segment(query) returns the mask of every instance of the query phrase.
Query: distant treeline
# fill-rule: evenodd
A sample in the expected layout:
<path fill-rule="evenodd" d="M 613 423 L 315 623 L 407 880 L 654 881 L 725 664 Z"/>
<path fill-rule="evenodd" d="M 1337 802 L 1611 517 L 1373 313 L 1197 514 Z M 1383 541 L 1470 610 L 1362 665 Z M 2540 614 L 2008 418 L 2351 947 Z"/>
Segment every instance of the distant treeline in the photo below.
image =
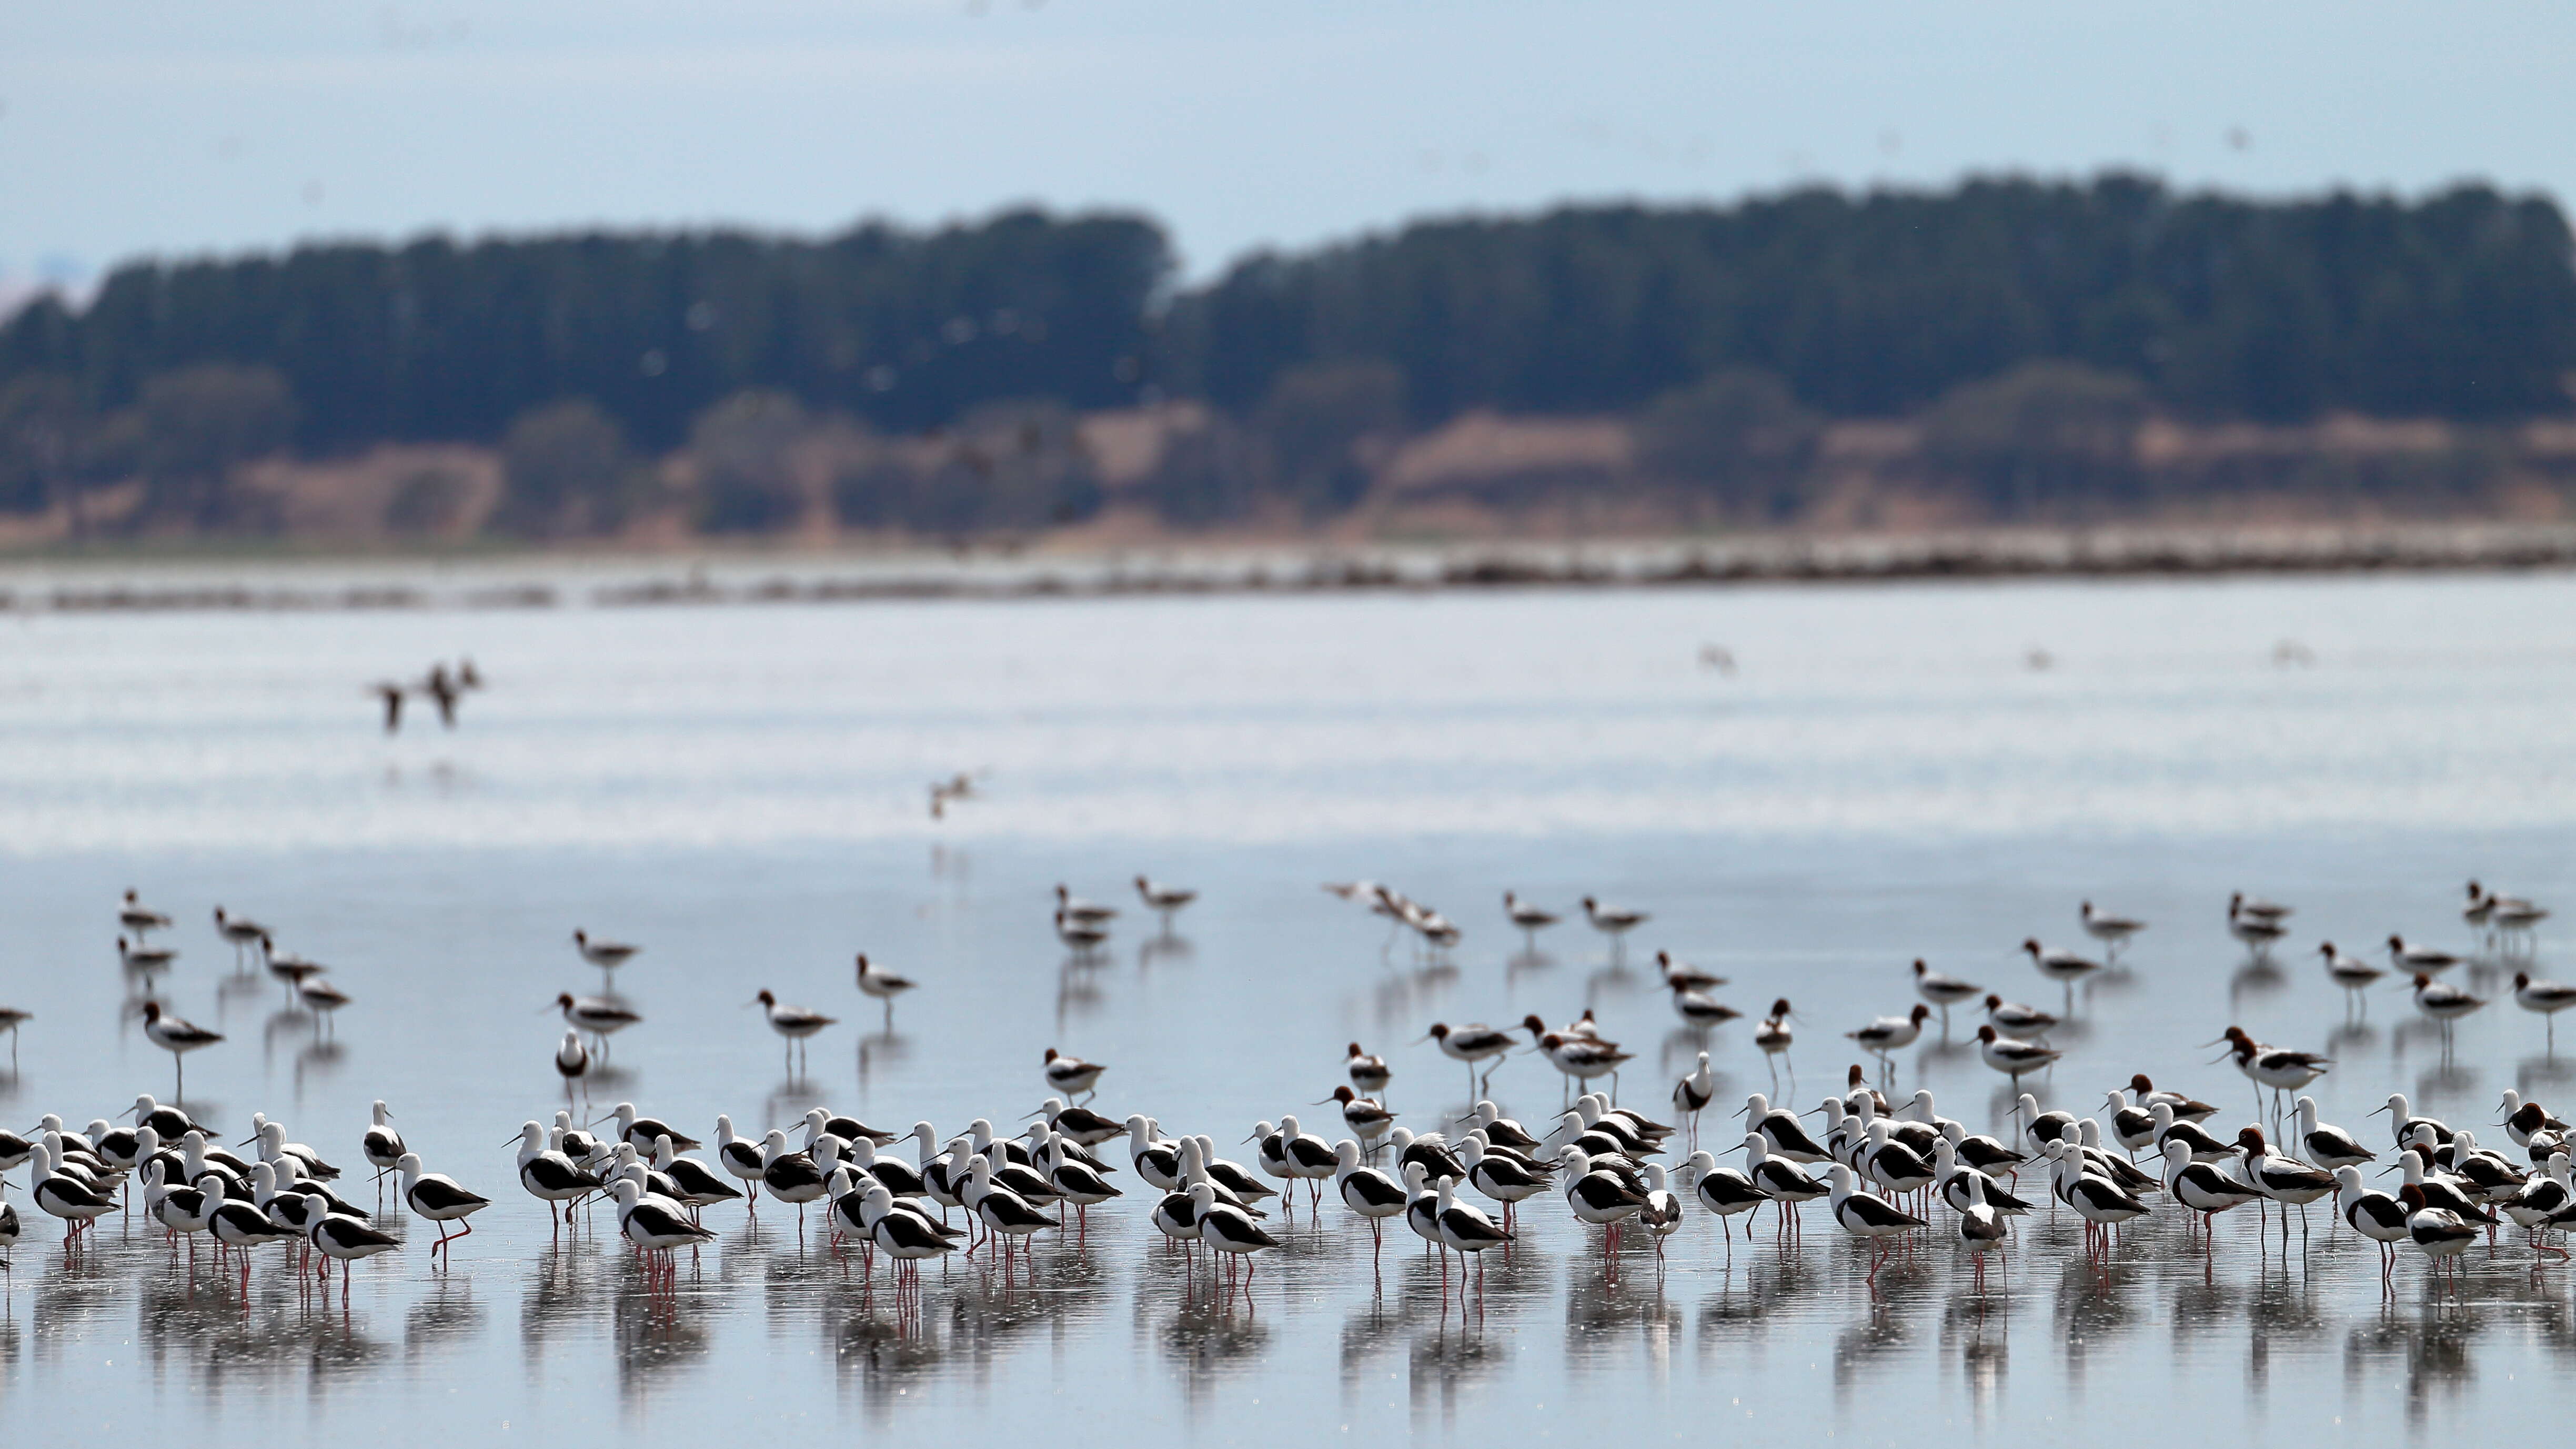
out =
<path fill-rule="evenodd" d="M 568 503 L 586 477 L 626 480 L 632 459 L 694 443 L 721 476 L 755 436 L 776 453 L 820 419 L 857 432 L 1051 439 L 1067 434 L 1059 415 L 1161 398 L 1204 399 L 1225 423 L 1157 482 L 1157 505 L 1182 522 L 1236 516 L 1266 492 L 1313 512 L 1348 505 L 1368 487 L 1365 443 L 1481 408 L 1536 414 L 1637 413 L 1657 465 L 1751 479 L 1765 516 L 1785 516 L 1816 419 L 1929 416 L 1946 406 L 2069 408 L 2086 457 L 2119 450 L 2140 415 L 2291 423 L 2341 411 L 2483 424 L 2567 411 L 2576 370 L 2576 247 L 2555 204 L 2466 185 L 2414 202 L 2346 195 L 2277 203 L 2178 193 L 2116 175 L 2083 184 L 1977 181 L 1943 193 L 1801 191 L 1729 207 L 1579 207 L 1528 217 L 1431 222 L 1302 255 L 1255 255 L 1203 288 L 1175 291 L 1169 239 L 1143 217 L 1018 212 L 925 233 L 872 224 L 817 242 L 727 232 L 303 247 L 281 257 L 127 264 L 80 311 L 40 298 L 0 326 L 0 507 L 26 511 L 98 482 L 144 479 L 150 518 L 221 524 L 229 469 L 279 447 L 332 454 L 383 441 L 494 441 L 557 475 L 499 516 L 536 529 L 569 507 L 597 526 L 624 505 Z M 1086 487 L 1028 484 L 994 506 L 910 476 L 828 486 L 868 520 L 953 529 L 1078 517 Z M 1990 491 L 2034 497 L 2048 468 L 1987 463 Z M 974 453 L 955 486 L 987 487 L 1009 447 Z M 787 509 L 708 504 L 746 528 Z"/>

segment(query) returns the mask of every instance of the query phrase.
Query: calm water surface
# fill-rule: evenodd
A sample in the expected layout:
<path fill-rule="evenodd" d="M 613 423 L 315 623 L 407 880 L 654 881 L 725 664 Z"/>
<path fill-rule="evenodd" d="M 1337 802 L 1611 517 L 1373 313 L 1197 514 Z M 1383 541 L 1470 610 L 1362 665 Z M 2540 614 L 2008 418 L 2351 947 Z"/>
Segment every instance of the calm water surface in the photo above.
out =
<path fill-rule="evenodd" d="M 1408 1236 L 1373 1274 L 1367 1236 L 1333 1208 L 1267 1257 L 1249 1310 L 1179 1272 L 1131 1198 L 1038 1253 L 1034 1284 L 953 1264 L 909 1314 L 771 1209 L 755 1231 L 734 1211 L 672 1297 L 649 1295 L 612 1229 L 551 1243 L 543 1208 L 516 1190 L 505 1135 L 562 1104 L 545 1001 L 600 985 L 566 940 L 575 925 L 646 944 L 616 984 L 645 1014 L 591 1093 L 691 1125 L 784 1123 L 818 1102 L 897 1126 L 1027 1112 L 1050 1044 L 1112 1065 L 1096 1105 L 1231 1142 L 1286 1110 L 1324 1131 L 1346 1041 L 1395 1059 L 1390 1104 L 1421 1129 L 1465 1102 L 1459 1069 L 1414 1040 L 1430 1022 L 1598 1015 L 1639 1056 L 1622 1099 L 1655 1110 L 1700 1044 L 1577 917 L 1527 954 L 1498 911 L 1505 887 L 1566 908 L 1587 891 L 1652 910 L 1629 955 L 1665 948 L 1731 976 L 1730 1004 L 1796 1003 L 1795 1100 L 1812 1104 L 1854 1058 L 1838 1033 L 1906 1005 L 1913 956 L 2041 1005 L 2059 998 L 2014 950 L 2026 935 L 2074 944 L 2081 898 L 2154 921 L 2121 974 L 2084 995 L 2043 1098 L 2082 1111 L 2137 1069 L 2251 1117 L 2251 1090 L 2198 1046 L 2230 1024 L 2340 1059 L 2315 1092 L 2329 1119 L 2359 1130 L 2388 1091 L 2480 1127 L 2508 1085 L 2565 1109 L 2576 1070 L 2507 999 L 2460 1024 L 2451 1054 L 2391 987 L 2353 1018 L 2313 960 L 2321 936 L 2358 950 L 2394 930 L 2459 947 L 2465 877 L 2570 904 L 2576 582 L 2542 577 L 390 614 L 7 616 L 0 632 L 0 1001 L 37 1012 L 0 1087 L 0 1122 L 97 1117 L 171 1081 L 115 962 L 113 903 L 128 884 L 180 918 L 164 999 L 230 1038 L 189 1061 L 190 1107 L 230 1129 L 262 1109 L 347 1166 L 377 1096 L 432 1165 L 495 1197 L 445 1271 L 412 1246 L 361 1267 L 346 1311 L 262 1261 L 249 1291 L 112 1220 L 77 1259 L 33 1207 L 0 1307 L 0 1396 L 15 1424 L 213 1443 L 735 1437 L 802 1430 L 1134 1443 L 1523 1436 L 1769 1434 L 1875 1442 L 2026 1441 L 2198 1411 L 2217 1432 L 2392 1443 L 2527 1432 L 2564 1422 L 2576 1329 L 2569 1274 L 2474 1254 L 2459 1295 L 2434 1294 L 2411 1252 L 2383 1298 L 2372 1252 L 2322 1212 L 2287 1247 L 2232 1213 L 2206 1266 L 2169 1222 L 2132 1233 L 2107 1281 L 2085 1270 L 2072 1220 L 2035 1214 L 1981 1296 L 1944 1231 L 1878 1281 L 1818 1212 L 1802 1249 L 1724 1240 L 1706 1217 L 1606 1279 L 1597 1243 L 1544 1197 L 1463 1308 Z M 1203 890 L 1169 940 L 1131 910 L 1099 965 L 1068 964 L 1045 919 L 1054 883 L 1120 902 L 1140 869 Z M 330 1036 L 233 963 L 208 919 L 215 903 L 268 922 L 355 997 Z M 467 653 L 491 680 L 456 730 L 380 734 L 364 684 Z M 1971 1052 L 1927 1043 L 1900 1058 L 1898 1084 L 1977 1124 L 2000 1124 L 2007 1095 Z M 1467 938 L 1434 963 L 1316 884 L 1384 879 L 1456 917 Z M 2247 963 L 2220 920 L 2232 888 L 2295 900 L 2297 931 L 2269 967 Z M 761 988 L 842 1016 L 794 1077 L 747 999 Z M 1739 1022 L 1708 1037 L 1728 1105 L 1773 1081 Z M 850 981 L 858 949 L 922 981 L 888 1027 Z M 1518 1057 L 1495 1080 L 1506 1108 L 1534 1125 L 1561 1097 L 1552 1071 Z M 922 787 L 956 769 L 984 771 L 984 797 L 931 822 Z M 1709 641 L 1734 654 L 1732 677 L 1694 663 Z M 2544 931 L 2535 970 L 2572 971 Z"/>

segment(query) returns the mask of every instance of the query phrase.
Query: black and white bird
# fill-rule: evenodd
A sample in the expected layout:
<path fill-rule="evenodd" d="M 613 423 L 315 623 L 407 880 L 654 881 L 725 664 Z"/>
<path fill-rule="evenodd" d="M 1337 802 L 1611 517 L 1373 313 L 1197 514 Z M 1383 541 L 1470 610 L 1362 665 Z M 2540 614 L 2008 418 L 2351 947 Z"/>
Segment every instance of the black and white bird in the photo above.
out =
<path fill-rule="evenodd" d="M 2006 1001 L 1997 994 L 1988 994 L 1985 999 L 1987 1021 L 2004 1036 L 2025 1040 L 2034 1040 L 2044 1037 L 2049 1030 L 2060 1024 L 2061 1018 L 2056 1014 L 2023 1004 Z"/>
<path fill-rule="evenodd" d="M 184 1058 L 186 1054 L 223 1041 L 223 1035 L 166 1013 L 158 1001 L 147 999 L 143 1005 L 146 1035 L 156 1045 L 172 1054 L 176 1073 L 176 1096 L 184 1100 Z"/>
<path fill-rule="evenodd" d="M 2423 1186 L 2411 1182 L 2400 1189 L 2400 1201 L 2409 1211 L 2407 1225 L 2409 1238 L 2439 1272 L 2455 1276 L 2459 1259 L 2475 1244 L 2480 1232 L 2472 1221 L 2451 1210 L 2433 1204 Z"/>
<path fill-rule="evenodd" d="M 1682 1120 L 1693 1144 L 1696 1139 L 1698 1114 L 1713 1100 L 1716 1083 L 1708 1051 L 1698 1052 L 1696 1068 L 1678 1079 L 1672 1093 L 1672 1101 L 1676 1114 Z"/>
<path fill-rule="evenodd" d="M 351 1264 L 382 1253 L 396 1250 L 402 1245 L 399 1240 L 376 1229 L 356 1217 L 327 1213 L 311 1225 L 308 1236 L 314 1248 L 328 1260 L 341 1263 L 344 1298 L 349 1290 L 349 1268 Z"/>
<path fill-rule="evenodd" d="M 1534 904 L 1523 900 L 1513 891 L 1507 890 L 1503 897 L 1504 912 L 1514 927 L 1524 932 L 1526 950 L 1534 957 L 1537 951 L 1536 933 L 1559 923 L 1560 916 Z"/>
<path fill-rule="evenodd" d="M 837 1019 L 803 1007 L 781 1004 L 771 990 L 762 989 L 751 1004 L 763 1009 L 770 1028 L 781 1038 L 785 1046 L 790 1072 L 794 1070 L 806 1042 L 821 1031 L 836 1023 Z"/>
<path fill-rule="evenodd" d="M 152 910 L 142 904 L 135 889 L 129 888 L 124 892 L 118 918 L 121 926 L 134 934 L 139 944 L 149 931 L 170 928 L 173 920 L 166 914 Z"/>
<path fill-rule="evenodd" d="M 2396 969 L 2408 975 L 2436 975 L 2460 964 L 2462 957 L 2434 947 L 2410 943 L 2400 934 L 2392 934 L 2386 942 Z"/>
<path fill-rule="evenodd" d="M 1068 886 L 1059 882 L 1054 889 L 1057 901 L 1056 915 L 1060 923 L 1095 929 L 1102 928 L 1119 914 L 1117 907 L 1099 904 L 1071 896 Z"/>
<path fill-rule="evenodd" d="M 2375 1155 L 2342 1129 L 2321 1122 L 2314 1098 L 2303 1095 L 2295 1099 L 2294 1110 L 2297 1124 L 2295 1141 L 2302 1155 L 2312 1164 L 2330 1172 L 2375 1161 Z"/>
<path fill-rule="evenodd" d="M 2397 1196 L 2367 1189 L 2358 1167 L 2346 1166 L 2333 1170 L 2337 1185 L 2338 1208 L 2345 1221 L 2359 1234 L 2379 1245 L 2383 1281 L 2393 1273 L 2393 1244 L 2408 1240 L 2407 1221 L 2409 1210 Z"/>
<path fill-rule="evenodd" d="M 1727 978 L 1714 975 L 1674 958 L 1667 950 L 1657 950 L 1656 960 L 1663 982 L 1668 990 L 1695 990 L 1704 992 L 1728 984 Z"/>
<path fill-rule="evenodd" d="M 2241 916 L 2257 920 L 2280 923 L 2296 912 L 2295 908 L 2239 892 L 2232 895 L 2229 907 L 2229 916 Z"/>
<path fill-rule="evenodd" d="M 2319 952 L 2329 979 L 2349 994 L 2349 1003 L 2358 1006 L 2365 1001 L 2363 994 L 2386 974 L 2385 970 L 2367 961 L 2341 952 L 2332 941 L 2320 944 Z"/>
<path fill-rule="evenodd" d="M 466 1219 L 490 1205 L 489 1200 L 468 1190 L 446 1175 L 426 1172 L 418 1154 L 406 1153 L 396 1164 L 402 1201 L 412 1212 L 437 1224 L 440 1236 L 432 1248 L 433 1256 L 446 1251 L 452 1260 L 451 1242 L 474 1231 Z M 460 1230 L 452 1235 L 447 1231 L 450 1223 L 458 1224 Z"/>
<path fill-rule="evenodd" d="M 1588 921 L 1594 929 L 1610 937 L 1616 949 L 1623 941 L 1626 933 L 1650 919 L 1649 914 L 1641 910 L 1604 904 L 1595 897 L 1586 894 L 1581 902 Z"/>
<path fill-rule="evenodd" d="M 2526 972 L 2518 972 L 2514 979 L 2515 1003 L 2523 1009 L 2543 1016 L 2547 1024 L 2549 1049 L 2554 1052 L 2554 1018 L 2557 1013 L 2576 1005 L 2576 986 L 2551 981 L 2534 979 Z"/>
<path fill-rule="evenodd" d="M 525 1192 L 549 1204 L 550 1223 L 559 1234 L 563 1219 L 563 1206 L 601 1189 L 603 1180 L 572 1162 L 564 1153 L 548 1148 L 545 1126 L 533 1119 L 523 1124 L 517 1161 L 519 1181 Z"/>
<path fill-rule="evenodd" d="M 213 918 L 220 936 L 235 947 L 237 970 L 244 964 L 244 951 L 272 934 L 268 928 L 246 918 L 228 915 L 224 907 L 218 905 L 213 908 Z"/>
<path fill-rule="evenodd" d="M 641 1115 L 632 1103 L 622 1101 L 594 1124 L 615 1121 L 618 1129 L 612 1140 L 625 1142 L 641 1152 L 651 1152 L 657 1138 L 668 1137 L 676 1148 L 686 1151 L 701 1146 L 700 1141 L 665 1121 Z"/>
<path fill-rule="evenodd" d="M 1100 1076 L 1107 1070 L 1106 1066 L 1062 1053 L 1051 1047 L 1044 1052 L 1043 1073 L 1048 1087 L 1068 1097 L 1092 1095 Z"/>
<path fill-rule="evenodd" d="M 1478 1094 L 1476 1063 L 1482 1061 L 1499 1059 L 1509 1052 L 1517 1041 L 1510 1033 L 1478 1023 L 1455 1028 L 1435 1021 L 1422 1040 L 1434 1041 L 1442 1053 L 1467 1065 L 1471 1097 Z"/>
<path fill-rule="evenodd" d="M 2001 1037 L 1992 1024 L 1979 1026 L 1977 1035 L 1981 1060 L 1992 1069 L 2008 1075 L 2017 1089 L 2021 1077 L 2030 1072 L 2043 1070 L 2054 1064 L 2062 1055 L 2061 1051 L 2036 1043 Z"/>
<path fill-rule="evenodd" d="M 856 985 L 862 993 L 884 1003 L 884 1021 L 887 1029 L 891 1030 L 891 1014 L 895 997 L 915 988 L 916 983 L 908 978 L 876 968 L 866 953 L 857 953 L 856 958 Z"/>
<path fill-rule="evenodd" d="M 2232 904 L 2226 922 L 2229 933 L 2246 946 L 2257 959 L 2267 956 L 2271 946 L 2288 935 L 2288 928 L 2281 918 L 2258 915 Z"/>
<path fill-rule="evenodd" d="M 1197 890 L 1156 882 L 1142 874 L 1134 877 L 1134 885 L 1143 904 L 1160 915 L 1163 934 L 1169 936 L 1172 932 L 1176 914 L 1196 900 Z"/>
<path fill-rule="evenodd" d="M 1964 1178 L 1966 1204 L 1958 1208 L 1958 1232 L 1971 1257 L 1976 1291 L 1984 1292 L 1984 1268 L 1986 1255 L 2002 1246 L 2009 1236 L 2002 1212 L 1986 1202 L 1986 1180 L 1980 1175 Z"/>
<path fill-rule="evenodd" d="M 1846 1035 L 1864 1050 L 1879 1056 L 1890 1073 L 1894 1068 L 1891 1054 L 1911 1046 L 1920 1038 L 1923 1024 L 1933 1011 L 1928 1004 L 1918 1003 L 1903 1017 L 1878 1017 Z"/>
<path fill-rule="evenodd" d="M 1455 1179 L 1443 1179 L 1439 1186 L 1434 1215 L 1439 1239 L 1445 1247 L 1465 1255 L 1480 1255 L 1489 1249 L 1512 1241 L 1512 1234 L 1475 1208 L 1455 1201 Z M 1678 1224 L 1679 1202 L 1673 1198 L 1670 1207 L 1674 1223 Z M 1481 1276 L 1481 1256 L 1477 1256 Z"/>
<path fill-rule="evenodd" d="M 2082 901 L 2079 911 L 2079 921 L 2086 933 L 2105 945 L 2107 956 L 2116 960 L 2118 952 L 2135 936 L 2147 929 L 2147 923 L 2142 920 L 2097 911 L 2091 901 Z"/>
<path fill-rule="evenodd" d="M 683 1247 L 692 1247 L 713 1239 L 715 1234 L 664 1202 L 646 1197 L 642 1187 L 631 1178 L 622 1178 L 613 1185 L 621 1234 L 646 1253 L 668 1256 Z"/>
<path fill-rule="evenodd" d="M 1365 1052 L 1357 1041 L 1348 1044 L 1345 1069 L 1352 1086 L 1362 1096 L 1376 1098 L 1382 1094 L 1391 1079 L 1391 1070 L 1384 1057 Z"/>
<path fill-rule="evenodd" d="M 2066 993 L 2066 1014 L 2073 1015 L 2072 989 L 2075 984 L 2092 976 L 2104 969 L 2103 963 L 2068 949 L 2045 946 L 2035 938 L 2026 938 L 2021 949 L 2031 957 L 2037 970 L 2044 976 L 2061 984 Z"/>
<path fill-rule="evenodd" d="M 605 971 L 620 967 L 641 951 L 637 945 L 589 937 L 585 929 L 577 928 L 572 934 L 572 939 L 579 953 L 586 962 Z"/>
<path fill-rule="evenodd" d="M 559 994 L 556 1004 L 567 1024 L 591 1034 L 603 1059 L 607 1055 L 609 1037 L 644 1020 L 638 1013 L 616 1002 L 600 997 L 576 997 L 568 992 Z"/>
<path fill-rule="evenodd" d="M 1942 1013 L 1945 1037 L 1949 1028 L 1949 1009 L 1952 1005 L 1967 1002 L 1985 994 L 1985 987 L 1957 978 L 1931 971 L 1926 962 L 1918 957 L 1912 964 L 1915 990 L 1922 999 Z"/>
<path fill-rule="evenodd" d="M 2413 999 L 2419 1011 L 2442 1025 L 2446 1038 L 2452 1023 L 2482 1008 L 2488 1002 L 2448 982 L 2438 981 L 2428 974 L 2419 972 L 2414 979 Z"/>
<path fill-rule="evenodd" d="M 1851 1167 L 1836 1162 L 1830 1169 L 1829 1201 L 1836 1224 L 1853 1237 L 1872 1245 L 1874 1252 L 1868 1280 L 1874 1287 L 1876 1275 L 1888 1252 L 1889 1240 L 1910 1231 L 1930 1226 L 1927 1221 L 1905 1213 L 1877 1195 L 1859 1190 Z"/>
<path fill-rule="evenodd" d="M 1382 1253 L 1383 1220 L 1403 1213 L 1410 1198 L 1401 1184 L 1380 1170 L 1362 1164 L 1360 1146 L 1356 1141 L 1346 1140 L 1336 1144 L 1335 1189 L 1346 1207 L 1369 1222 L 1373 1239 L 1373 1256 Z"/>
<path fill-rule="evenodd" d="M 2165 1169 L 2164 1182 L 2167 1198 L 2188 1210 L 2203 1215 L 2205 1225 L 2213 1224 L 2216 1215 L 2257 1200 L 2261 1195 L 2253 1187 L 2209 1162 L 2197 1161 L 2183 1143 L 2176 1141 L 2164 1144 Z"/>

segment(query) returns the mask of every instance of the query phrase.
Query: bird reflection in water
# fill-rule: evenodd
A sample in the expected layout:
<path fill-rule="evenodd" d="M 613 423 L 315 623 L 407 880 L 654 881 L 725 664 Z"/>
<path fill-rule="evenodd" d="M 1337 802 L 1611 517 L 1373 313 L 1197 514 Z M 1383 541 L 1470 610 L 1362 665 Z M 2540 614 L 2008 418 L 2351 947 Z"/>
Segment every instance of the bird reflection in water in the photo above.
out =
<path fill-rule="evenodd" d="M 910 1055 L 911 1040 L 890 1028 L 860 1036 L 855 1047 L 857 1082 L 862 1091 L 869 1087 L 874 1073 L 899 1067 Z"/>
<path fill-rule="evenodd" d="M 425 1297 L 414 1303 L 406 1314 L 403 1353 L 406 1363 L 415 1367 L 431 1359 L 466 1348 L 483 1333 L 488 1313 L 474 1300 L 471 1275 L 440 1275 L 435 1278 Z"/>
<path fill-rule="evenodd" d="M 1957 1355 L 1962 1383 L 1973 1423 L 1980 1430 L 1997 1421 L 2009 1368 L 2009 1313 L 1993 1294 L 1970 1294 L 1951 1297 L 1945 1304 L 1942 1326 L 1943 1349 Z"/>

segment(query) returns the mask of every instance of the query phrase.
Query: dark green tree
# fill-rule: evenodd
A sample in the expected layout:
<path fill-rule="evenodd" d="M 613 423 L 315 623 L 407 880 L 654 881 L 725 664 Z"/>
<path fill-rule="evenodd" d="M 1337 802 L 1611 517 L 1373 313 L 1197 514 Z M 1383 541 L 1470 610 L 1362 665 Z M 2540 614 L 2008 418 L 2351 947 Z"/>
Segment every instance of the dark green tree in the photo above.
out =
<path fill-rule="evenodd" d="M 1805 484 L 1822 434 L 1823 418 L 1802 406 L 1778 376 L 1757 369 L 1732 368 L 1658 398 L 1637 422 L 1640 458 L 1647 468 L 1708 494 L 1734 514 L 1761 520 L 1785 520 L 1800 511 Z"/>
<path fill-rule="evenodd" d="M 2134 504 L 2140 499 L 2143 474 L 2137 455 L 2137 434 L 2151 413 L 2147 391 L 2136 379 L 2070 363 L 2039 362 L 2023 365 L 1997 378 L 1956 388 L 1923 416 L 1923 452 L 1928 465 L 1943 477 L 1966 487 L 1989 515 L 2006 520 L 2025 520 Z"/>
<path fill-rule="evenodd" d="M 569 399 L 528 411 L 513 421 L 501 444 L 505 493 L 490 522 L 494 529 L 540 538 L 609 530 L 622 520 L 636 467 L 623 432 L 612 418 L 587 399 Z"/>

